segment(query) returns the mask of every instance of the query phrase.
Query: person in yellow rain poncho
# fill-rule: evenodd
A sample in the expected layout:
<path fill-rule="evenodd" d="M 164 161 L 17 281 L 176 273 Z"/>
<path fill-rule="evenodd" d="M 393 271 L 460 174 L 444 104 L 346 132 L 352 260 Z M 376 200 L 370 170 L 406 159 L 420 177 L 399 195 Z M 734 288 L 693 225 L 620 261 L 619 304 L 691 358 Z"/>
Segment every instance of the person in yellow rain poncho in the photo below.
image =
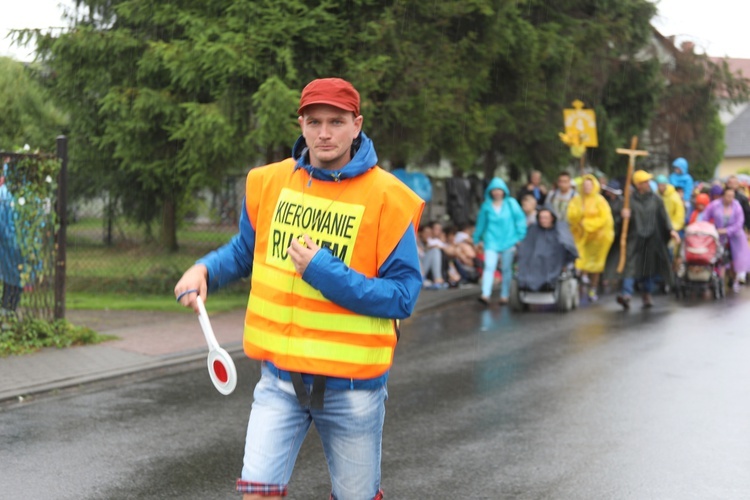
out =
<path fill-rule="evenodd" d="M 584 282 L 588 281 L 590 285 L 588 295 L 591 301 L 598 300 L 597 292 L 600 276 L 604 269 L 608 253 L 614 239 L 614 221 L 608 202 L 600 193 L 600 184 L 594 175 L 588 174 L 582 178 L 580 195 L 572 199 L 568 207 L 567 218 L 579 255 L 576 261 L 576 267 L 584 276 Z"/>
<path fill-rule="evenodd" d="M 682 199 L 673 185 L 669 184 L 667 177 L 663 175 L 656 176 L 656 181 L 658 188 L 658 192 L 662 199 L 673 229 L 678 232 L 682 230 L 685 224 L 685 207 Z"/>

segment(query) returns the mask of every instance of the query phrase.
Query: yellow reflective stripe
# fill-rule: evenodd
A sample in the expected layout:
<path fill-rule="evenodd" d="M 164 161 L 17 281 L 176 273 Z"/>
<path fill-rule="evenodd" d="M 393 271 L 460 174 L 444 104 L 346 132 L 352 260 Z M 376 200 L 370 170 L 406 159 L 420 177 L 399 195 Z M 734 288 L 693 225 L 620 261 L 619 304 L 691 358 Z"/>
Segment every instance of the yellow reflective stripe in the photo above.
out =
<path fill-rule="evenodd" d="M 251 296 L 249 302 L 249 311 L 277 323 L 290 323 L 308 329 L 357 334 L 387 334 L 392 332 L 392 321 L 384 318 L 378 318 L 354 314 L 343 314 L 316 312 L 277 304 L 258 296 Z"/>
<path fill-rule="evenodd" d="M 294 292 L 294 294 L 303 297 L 329 302 L 322 294 L 322 293 L 303 281 L 300 277 L 279 269 L 261 264 L 255 262 L 253 268 L 252 279 L 281 292 L 288 293 Z"/>
<path fill-rule="evenodd" d="M 390 365 L 394 348 L 388 347 L 373 347 L 355 346 L 322 340 L 306 338 L 292 338 L 266 331 L 250 326 L 246 326 L 246 340 L 257 347 L 266 351 L 290 356 L 365 365 Z"/>

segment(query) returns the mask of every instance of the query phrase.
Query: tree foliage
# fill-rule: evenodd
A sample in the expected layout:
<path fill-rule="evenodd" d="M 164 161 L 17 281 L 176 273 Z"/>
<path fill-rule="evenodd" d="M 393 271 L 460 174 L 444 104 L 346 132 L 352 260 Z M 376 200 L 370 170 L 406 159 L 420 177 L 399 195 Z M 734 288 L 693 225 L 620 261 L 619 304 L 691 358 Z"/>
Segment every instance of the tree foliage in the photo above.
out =
<path fill-rule="evenodd" d="M 685 50 L 675 51 L 675 66 L 665 69 L 664 74 L 669 82 L 652 126 L 654 131 L 652 135 L 666 137 L 671 158 L 686 157 L 690 164 L 690 172 L 695 178 L 708 179 L 713 177 L 715 169 L 722 160 L 725 147 L 724 138 L 724 127 L 719 118 L 720 107 L 747 101 L 750 96 L 750 80 L 739 78 L 730 72 L 726 63 L 715 64 L 705 55 L 695 53 L 688 46 Z"/>
<path fill-rule="evenodd" d="M 8 58 L 0 57 L 0 117 L 0 151 L 16 151 L 28 143 L 34 150 L 38 148 L 48 152 L 54 151 L 56 136 L 62 133 L 66 120 L 62 112 L 53 105 L 46 90 L 34 77 L 34 68 L 27 68 L 24 64 Z"/>
<path fill-rule="evenodd" d="M 590 153 L 588 160 L 607 172 L 617 162 L 613 151 L 649 125 L 657 109 L 678 115 L 679 97 L 666 92 L 659 62 L 638 57 L 651 38 L 655 6 L 647 0 L 446 0 L 434 3 L 415 0 L 171 0 L 80 0 L 70 31 L 38 36 L 39 56 L 51 69 L 50 89 L 71 116 L 71 169 L 90 181 L 80 189 L 108 190 L 132 217 L 147 225 L 161 218 L 162 239 L 171 249 L 176 247 L 176 221 L 191 205 L 192 196 L 198 188 L 215 186 L 225 172 L 285 157 L 297 133 L 294 113 L 300 89 L 313 78 L 336 75 L 353 81 L 361 92 L 366 131 L 375 139 L 381 162 L 397 167 L 446 159 L 467 170 L 485 169 L 490 174 L 502 162 L 515 174 L 535 168 L 551 174 L 569 162 L 568 150 L 556 136 L 562 129 L 562 109 L 578 98 L 598 112 L 600 147 Z M 694 118 L 703 121 L 706 163 L 721 149 L 717 125 L 693 107 Z M 708 114 L 714 102 L 699 85 L 685 87 L 684 94 L 705 100 Z M 712 71 L 709 86 L 736 84 L 720 71 Z M 694 62 L 685 60 L 686 83 L 706 75 L 688 75 Z"/>

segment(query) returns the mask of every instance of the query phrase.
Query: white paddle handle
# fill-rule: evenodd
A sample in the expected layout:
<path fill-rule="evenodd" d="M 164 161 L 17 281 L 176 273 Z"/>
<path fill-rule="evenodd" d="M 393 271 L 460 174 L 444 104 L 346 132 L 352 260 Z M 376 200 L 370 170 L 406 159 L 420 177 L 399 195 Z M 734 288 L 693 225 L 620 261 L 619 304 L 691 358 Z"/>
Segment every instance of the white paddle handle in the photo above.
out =
<path fill-rule="evenodd" d="M 219 348 L 219 345 L 214 334 L 208 315 L 203 302 L 199 295 L 196 299 L 199 311 L 199 321 L 205 338 L 209 348 L 209 351 L 214 350 Z"/>

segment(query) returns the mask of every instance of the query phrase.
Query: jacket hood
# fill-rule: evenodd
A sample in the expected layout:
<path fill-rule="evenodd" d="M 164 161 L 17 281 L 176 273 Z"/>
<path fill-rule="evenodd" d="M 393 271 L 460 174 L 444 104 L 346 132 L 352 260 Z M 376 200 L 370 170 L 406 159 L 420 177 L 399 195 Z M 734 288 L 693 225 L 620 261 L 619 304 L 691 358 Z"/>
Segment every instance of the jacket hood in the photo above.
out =
<path fill-rule="evenodd" d="M 676 193 L 676 190 L 674 186 L 668 183 L 663 194 L 661 195 L 665 198 L 672 195 Z"/>
<path fill-rule="evenodd" d="M 679 157 L 673 161 L 672 166 L 673 168 L 677 168 L 681 169 L 683 175 L 684 174 L 689 174 L 689 165 L 686 159 L 681 157 Z"/>
<path fill-rule="evenodd" d="M 541 213 L 545 211 L 550 213 L 552 220 L 552 227 L 549 229 L 554 229 L 556 226 L 558 220 L 553 209 L 549 205 L 544 205 L 538 209 L 537 213 L 536 218 L 537 225 L 541 228 L 539 224 L 539 217 Z"/>
<path fill-rule="evenodd" d="M 506 197 L 510 197 L 510 192 L 504 180 L 503 180 L 495 176 L 490 182 L 486 189 L 484 194 L 485 200 L 492 200 L 490 192 L 495 189 L 502 189 L 504 192 Z"/>
<path fill-rule="evenodd" d="M 337 181 L 355 177 L 363 173 L 376 166 L 378 161 L 377 155 L 372 141 L 364 132 L 360 132 L 359 136 L 353 142 L 352 147 L 355 151 L 353 157 L 344 167 L 339 170 L 328 170 L 312 166 L 309 159 L 309 152 L 304 137 L 300 136 L 295 143 L 292 149 L 292 156 L 296 162 L 295 170 L 301 168 L 307 171 L 313 178 L 326 181 Z"/>
<path fill-rule="evenodd" d="M 586 196 L 583 191 L 583 182 L 586 180 L 591 180 L 593 184 L 593 189 L 591 195 L 598 194 L 601 192 L 601 186 L 597 178 L 592 174 L 587 174 L 582 177 L 581 181 L 580 190 L 580 196 Z"/>

